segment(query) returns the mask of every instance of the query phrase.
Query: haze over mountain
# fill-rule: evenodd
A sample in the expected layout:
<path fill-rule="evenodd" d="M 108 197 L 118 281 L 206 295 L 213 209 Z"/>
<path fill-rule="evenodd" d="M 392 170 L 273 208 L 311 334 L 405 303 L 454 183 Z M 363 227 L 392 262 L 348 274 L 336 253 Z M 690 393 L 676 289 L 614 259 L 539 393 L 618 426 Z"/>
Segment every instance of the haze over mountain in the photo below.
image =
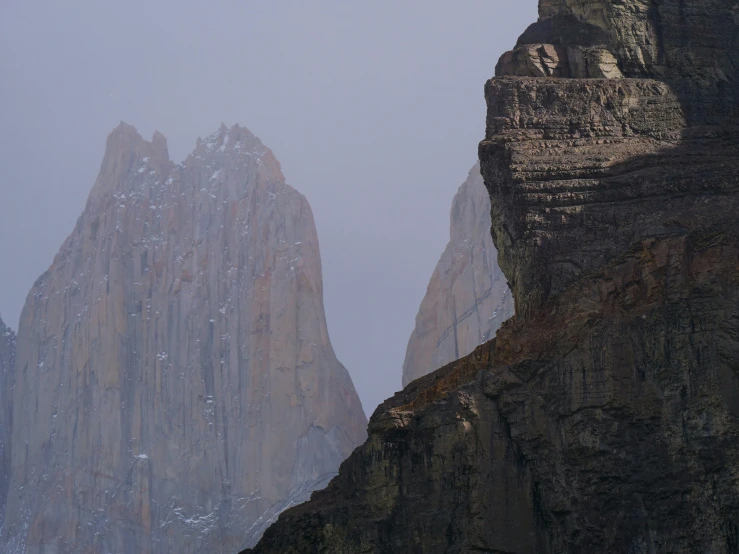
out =
<path fill-rule="evenodd" d="M 76 0 L 73 9 L 64 1 L 0 1 L 0 192 L 0 309 L 6 324 L 15 329 L 30 285 L 46 268 L 83 209 L 103 153 L 106 134 L 122 120 L 134 123 L 147 139 L 157 128 L 167 136 L 172 159 L 183 160 L 192 150 L 193 137 L 208 135 L 219 122 L 243 122 L 277 153 L 285 173 L 310 200 L 321 245 L 327 318 L 334 348 L 350 372 L 368 412 L 401 387 L 400 370 L 415 317 L 434 268 L 447 241 L 450 200 L 472 164 L 484 120 L 482 83 L 493 72 L 495 61 L 536 14 L 535 2 L 475 0 L 452 3 L 445 0 L 352 2 L 328 0 L 317 3 L 298 0 L 197 2 L 190 0 L 132 0 L 122 3 Z"/>
<path fill-rule="evenodd" d="M 365 435 L 366 419 L 348 372 L 335 357 L 326 326 L 319 247 L 311 210 L 304 197 L 287 184 L 273 152 L 243 126 L 225 127 L 201 141 L 181 165 L 170 161 L 166 139 L 157 131 L 149 142 L 123 122 L 108 137 L 100 173 L 71 235 L 28 295 L 19 326 L 10 441 L 11 476 L 1 542 L 3 554 L 152 553 L 233 552 L 256 538 L 279 509 L 306 498 L 313 488 L 320 487 Z M 5 411 L 0 412 L 0 441 L 7 429 Z M 0 379 L 0 394 L 7 403 L 5 381 Z M 0 341 L 0 363 L 5 363 L 5 350 Z"/>
<path fill-rule="evenodd" d="M 514 303 L 503 274 L 497 263 L 497 253 L 491 237 L 490 200 L 480 173 L 480 167 L 477 163 L 470 171 L 468 177 L 458 190 L 452 202 L 450 221 L 450 240 L 437 264 L 416 317 L 416 326 L 409 340 L 403 367 L 403 386 L 410 382 L 468 354 L 481 344 L 492 338 L 503 322 L 514 315 Z"/>

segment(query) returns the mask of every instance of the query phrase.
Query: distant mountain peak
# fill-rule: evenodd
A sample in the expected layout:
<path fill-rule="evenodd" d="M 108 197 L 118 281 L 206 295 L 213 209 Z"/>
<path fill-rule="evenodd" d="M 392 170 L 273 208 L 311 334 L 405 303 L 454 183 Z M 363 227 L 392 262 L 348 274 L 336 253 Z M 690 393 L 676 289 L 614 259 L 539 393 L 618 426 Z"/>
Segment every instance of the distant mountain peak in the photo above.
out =
<path fill-rule="evenodd" d="M 108 137 L 101 170 L 85 210 L 51 266 L 29 294 L 18 338 L 20 361 L 27 370 L 20 374 L 14 390 L 14 468 L 2 541 L 12 553 L 54 546 L 59 552 L 175 553 L 236 550 L 261 532 L 259 524 L 322 484 L 366 435 L 366 418 L 348 373 L 335 356 L 329 339 L 322 299 L 321 267 L 315 226 L 307 200 L 285 182 L 276 158 L 248 128 L 223 125 L 214 133 L 198 141 L 195 150 L 179 165 L 170 161 L 164 136 L 157 132 L 148 142 L 131 126 L 122 122 Z"/>

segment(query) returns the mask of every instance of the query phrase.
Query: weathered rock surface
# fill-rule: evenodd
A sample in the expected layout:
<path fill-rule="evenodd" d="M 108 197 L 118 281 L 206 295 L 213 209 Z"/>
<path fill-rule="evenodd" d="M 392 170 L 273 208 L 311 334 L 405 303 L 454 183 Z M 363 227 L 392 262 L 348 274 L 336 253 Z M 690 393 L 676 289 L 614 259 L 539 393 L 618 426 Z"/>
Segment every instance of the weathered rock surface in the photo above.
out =
<path fill-rule="evenodd" d="M 109 137 L 101 171 L 82 216 L 47 272 L 35 283 L 22 313 L 18 337 L 12 444 L 12 472 L 2 544 L 6 553 L 158 553 L 233 552 L 243 547 L 261 516 L 270 517 L 296 489 L 319 485 L 365 437 L 366 420 L 347 371 L 335 358 L 328 336 L 322 302 L 322 282 L 318 243 L 310 208 L 304 197 L 287 185 L 273 153 L 245 128 L 222 126 L 178 166 L 169 160 L 165 138 L 157 132 L 149 143 L 123 123 Z"/>
<path fill-rule="evenodd" d="M 739 113 L 739 8 L 735 0 L 654 1 L 638 0 L 616 3 L 587 0 L 540 1 L 540 21 L 530 27 L 518 42 L 550 40 L 557 46 L 569 38 L 580 47 L 604 46 L 614 53 L 625 76 L 644 78 L 602 79 L 557 79 L 495 78 L 486 85 L 488 108 L 486 136 L 479 149 L 483 175 L 493 197 L 493 236 L 501 254 L 499 261 L 512 287 L 522 316 L 532 306 L 559 292 L 582 273 L 601 267 L 640 237 L 706 227 L 715 223 L 715 211 L 734 183 L 732 161 L 736 161 Z"/>
<path fill-rule="evenodd" d="M 4 521 L 5 507 L 10 477 L 10 435 L 12 423 L 12 396 L 15 354 L 15 333 L 9 328 L 4 323 L 0 317 L 0 529 Z"/>
<path fill-rule="evenodd" d="M 370 439 L 342 465 L 339 477 L 305 504 L 283 513 L 253 552 L 285 553 L 590 552 L 736 552 L 737 544 L 739 485 L 739 378 L 739 265 L 735 237 L 709 235 L 647 239 L 602 273 L 578 282 L 525 324 L 516 319 L 506 322 L 496 338 L 465 358 L 416 381 L 380 407 L 370 421 Z"/>
<path fill-rule="evenodd" d="M 739 208 L 739 8 L 735 0 L 540 0 L 540 21 L 526 31 L 517 45 L 604 48 L 616 59 L 621 78 L 601 79 L 535 77 L 511 64 L 486 86 L 488 113 L 486 136 L 479 149 L 483 177 L 491 195 L 493 237 L 516 302 L 516 316 L 504 324 L 495 338 L 464 358 L 418 380 L 379 407 L 370 420 L 370 439 L 342 464 L 338 477 L 308 503 L 284 512 L 251 553 L 377 552 L 444 553 L 478 552 L 537 553 L 739 552 Z"/>
<path fill-rule="evenodd" d="M 600 46 L 591 47 L 575 46 L 565 48 L 559 45 L 547 44 L 525 44 L 503 55 L 496 66 L 496 75 L 513 75 L 539 77 L 615 78 L 622 76 L 615 57 L 607 48 Z"/>
<path fill-rule="evenodd" d="M 500 325 L 514 314 L 513 299 L 507 286 L 505 278 L 497 263 L 497 252 L 491 239 L 490 201 L 480 173 L 480 166 L 476 164 L 456 194 L 452 204 L 450 222 L 450 240 L 435 269 L 416 317 L 416 326 L 409 340 L 403 367 L 403 386 L 436 369 L 470 353 L 479 345 L 493 337 Z"/>

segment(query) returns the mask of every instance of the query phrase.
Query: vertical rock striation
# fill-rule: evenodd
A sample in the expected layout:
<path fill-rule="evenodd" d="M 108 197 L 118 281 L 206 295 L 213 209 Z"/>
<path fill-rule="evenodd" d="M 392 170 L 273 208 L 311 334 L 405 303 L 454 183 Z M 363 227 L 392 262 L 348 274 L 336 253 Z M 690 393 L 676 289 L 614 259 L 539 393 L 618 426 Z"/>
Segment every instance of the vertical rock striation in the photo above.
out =
<path fill-rule="evenodd" d="M 239 549 L 285 502 L 285 496 L 298 501 L 326 479 L 365 436 L 365 416 L 348 374 L 335 357 L 329 339 L 322 302 L 322 282 L 318 243 L 310 208 L 304 197 L 287 185 L 273 153 L 244 127 L 223 127 L 198 145 L 180 166 L 170 162 L 165 138 L 157 132 L 149 143 L 131 127 L 122 123 L 109 136 L 101 170 L 83 213 L 47 272 L 36 282 L 23 309 L 18 335 L 16 384 L 13 397 L 12 474 L 2 541 L 6 553 L 191 553 L 207 551 L 229 553 Z"/>
<path fill-rule="evenodd" d="M 477 163 L 471 170 L 466 181 L 461 185 L 453 200 L 450 221 L 450 240 L 435 269 L 416 317 L 416 326 L 409 340 L 403 367 L 403 386 L 420 377 L 446 364 L 469 354 L 479 345 L 493 337 L 502 322 L 513 316 L 513 301 L 504 276 L 497 263 L 497 252 L 491 238 L 490 201 L 480 173 L 480 168 Z"/>
<path fill-rule="evenodd" d="M 540 19 L 521 36 L 515 50 L 503 56 L 485 90 L 488 109 L 486 135 L 479 148 L 482 174 L 491 197 L 492 235 L 516 304 L 516 316 L 470 355 L 416 381 L 378 408 L 370 420 L 368 441 L 341 465 L 339 476 L 307 503 L 285 512 L 251 553 L 375 552 L 452 553 L 464 552 L 569 553 L 618 552 L 635 554 L 739 551 L 739 220 L 739 8 L 735 0 L 540 0 Z"/>
<path fill-rule="evenodd" d="M 3 524 L 10 477 L 10 441 L 12 422 L 12 396 L 15 360 L 15 333 L 0 320 L 0 529 Z"/>

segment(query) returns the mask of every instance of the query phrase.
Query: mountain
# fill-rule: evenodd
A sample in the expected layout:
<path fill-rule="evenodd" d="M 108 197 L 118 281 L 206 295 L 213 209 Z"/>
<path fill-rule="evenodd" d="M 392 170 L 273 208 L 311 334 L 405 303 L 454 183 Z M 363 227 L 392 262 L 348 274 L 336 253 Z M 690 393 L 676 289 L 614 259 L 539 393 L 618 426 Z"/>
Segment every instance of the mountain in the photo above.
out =
<path fill-rule="evenodd" d="M 453 200 L 450 221 L 450 240 L 437 264 L 416 317 L 416 326 L 409 340 L 403 367 L 403 386 L 446 364 L 469 354 L 479 345 L 492 338 L 503 322 L 514 315 L 513 301 L 504 276 L 497 263 L 497 252 L 491 238 L 490 201 L 481 176 L 478 163 L 470 171 L 468 177 L 458 190 Z"/>
<path fill-rule="evenodd" d="M 10 437 L 12 422 L 12 396 L 15 360 L 15 333 L 9 328 L 4 323 L 0 317 L 0 529 L 4 521 L 5 507 L 10 477 Z"/>
<path fill-rule="evenodd" d="M 470 355 L 414 382 L 377 409 L 370 420 L 368 440 L 341 465 L 339 476 L 308 502 L 284 512 L 250 553 L 389 552 L 623 553 L 690 552 L 730 553 L 739 551 L 739 208 L 739 12 L 735 0 L 539 0 L 540 18 L 499 61 L 496 77 L 486 84 L 487 117 L 485 136 L 479 147 L 482 174 L 491 197 L 493 241 L 516 303 L 516 316 Z"/>
<path fill-rule="evenodd" d="M 110 135 L 99 175 L 82 214 L 48 270 L 36 282 L 23 308 L 17 339 L 17 373 L 13 400 L 12 473 L 2 540 L 6 553 L 156 553 L 235 552 L 254 537 L 251 528 L 270 516 L 296 488 L 319 486 L 366 436 L 366 420 L 349 375 L 336 358 L 329 339 L 323 307 L 320 256 L 312 214 L 306 199 L 287 184 L 272 152 L 244 127 L 223 127 L 203 141 L 179 166 L 170 161 L 165 138 L 157 132 L 150 143 L 123 122 Z"/>

